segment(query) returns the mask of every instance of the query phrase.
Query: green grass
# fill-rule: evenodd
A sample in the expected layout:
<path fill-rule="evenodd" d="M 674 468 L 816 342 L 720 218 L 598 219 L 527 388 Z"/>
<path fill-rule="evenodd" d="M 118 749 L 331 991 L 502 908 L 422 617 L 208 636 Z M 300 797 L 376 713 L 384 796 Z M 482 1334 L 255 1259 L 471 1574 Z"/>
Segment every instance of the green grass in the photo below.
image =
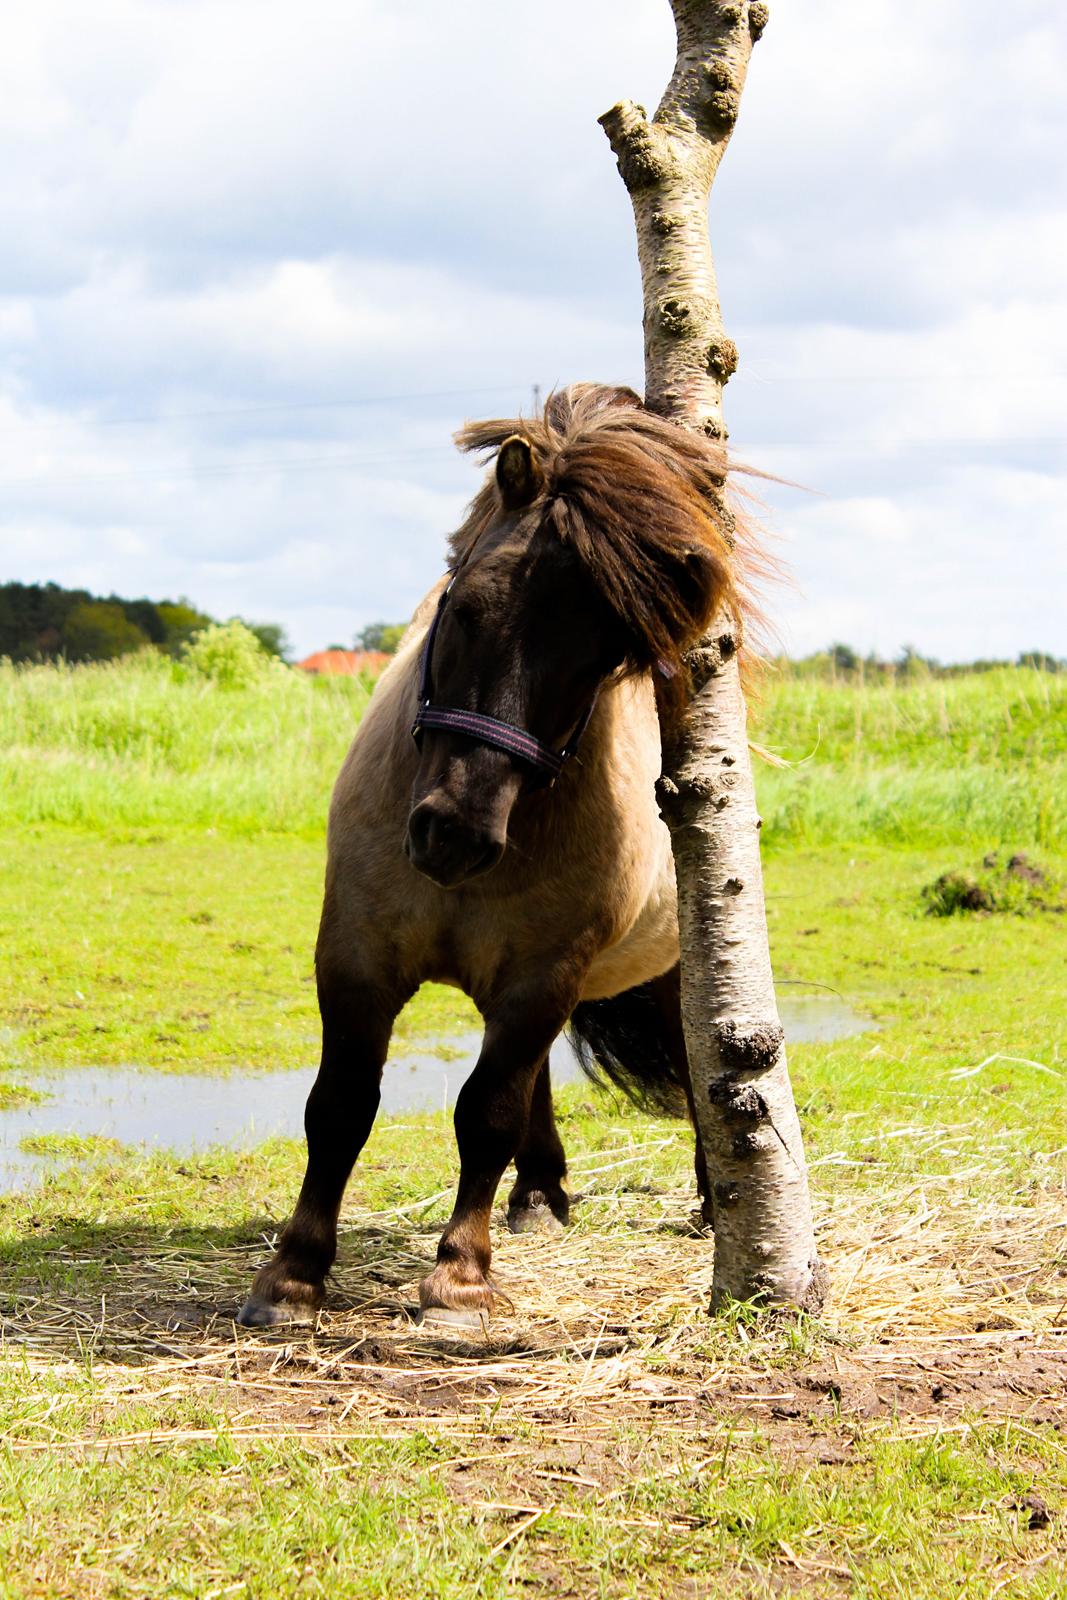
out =
<path fill-rule="evenodd" d="M 541 1410 L 539 1362 L 530 1360 L 531 1392 L 464 1422 L 336 1421 L 350 1392 L 340 1377 L 309 1394 L 274 1371 L 284 1344 L 268 1347 L 257 1374 L 226 1323 L 302 1175 L 302 1144 L 278 1138 L 253 1151 L 214 1150 L 193 1158 L 77 1147 L 83 1166 L 59 1171 L 32 1194 L 0 1200 L 0 1281 L 10 1330 L 65 1328 L 53 1362 L 8 1343 L 0 1392 L 0 1596 L 50 1595 L 239 1594 L 504 1596 L 532 1586 L 575 1595 L 769 1595 L 796 1589 L 890 1600 L 903 1595 L 1062 1596 L 1067 1463 L 1061 1435 L 1045 1415 L 930 1419 L 819 1410 L 808 1400 L 786 1438 L 763 1420 L 716 1410 L 581 1410 L 586 1360 L 574 1362 L 569 1422 Z M 849 1349 L 873 1329 L 869 1296 L 894 1272 L 892 1345 L 924 1330 L 910 1306 L 969 1279 L 962 1265 L 1007 1238 L 1015 1274 L 1063 1300 L 1054 1242 L 1064 1199 L 1064 930 L 1061 916 L 928 918 L 919 893 L 945 854 L 821 850 L 784 853 L 768 862 L 768 914 L 783 992 L 825 983 L 878 1018 L 878 1031 L 789 1051 L 827 1253 L 838 1274 L 830 1347 L 819 1324 L 768 1332 L 751 1318 L 708 1324 L 690 1309 L 641 1310 L 641 1274 L 659 1249 L 676 1248 L 690 1182 L 686 1131 L 576 1087 L 561 1094 L 561 1128 L 583 1198 L 569 1239 L 537 1257 L 536 1276 L 516 1288 L 525 1246 L 495 1232 L 503 1284 L 517 1295 L 519 1331 L 534 1282 L 568 1287 L 578 1258 L 589 1277 L 590 1330 L 583 1334 L 567 1311 L 557 1346 L 603 1332 L 597 1274 L 633 1270 L 629 1313 L 650 1381 L 678 1374 L 678 1339 L 685 1333 L 689 1379 L 729 1372 L 729 1395 L 777 1372 L 776 1388 L 827 1351 L 848 1370 Z M 334 1300 L 366 1307 L 334 1335 L 304 1343 L 313 1374 L 361 1339 L 396 1338 L 393 1305 L 410 1300 L 449 1208 L 457 1157 L 445 1117 L 410 1117 L 379 1123 L 351 1184 Z M 222 1313 L 213 1332 L 155 1333 L 170 1315 Z M 1024 1497 L 1037 1491 L 1054 1510 L 1052 1530 L 1030 1531 Z M 870 1232 L 869 1276 L 850 1286 L 855 1231 Z M 964 1305 L 972 1326 L 985 1326 L 990 1304 L 978 1285 Z M 406 1357 L 443 1383 L 455 1357 Z M 164 987 L 146 962 L 135 992 L 147 1001 Z M 180 957 L 189 982 L 203 981 L 192 945 Z M 943 1362 L 921 1345 L 918 1378 Z M 532 1507 L 543 1515 L 501 1549 Z M 240 837 L 225 846 L 238 862 L 253 845 Z M 164 1341 L 152 1359 L 140 1353 L 147 1336 Z M 284 1409 L 263 1414 L 262 1394 Z"/>
<path fill-rule="evenodd" d="M 311 680 L 295 672 L 270 673 L 244 688 L 228 689 L 149 653 L 112 664 L 76 668 L 0 666 L 0 826 L 37 821 L 103 829 L 161 826 L 321 837 L 333 778 L 368 699 L 366 686 L 350 680 Z M 966 840 L 985 849 L 1007 844 L 1067 850 L 1067 677 L 1013 668 L 944 680 L 919 678 L 897 685 L 835 684 L 771 673 L 753 719 L 753 737 L 797 765 L 790 769 L 757 771 L 767 848 L 861 840 L 920 845 Z"/>
<path fill-rule="evenodd" d="M 199 829 L 219 826 L 235 832 L 279 832 L 318 837 L 324 832 L 326 806 L 334 778 L 370 694 L 362 680 L 311 677 L 294 671 L 269 672 L 245 687 L 229 688 L 190 673 L 162 656 L 146 652 L 111 664 L 19 667 L 0 661 L 0 824 L 17 825 L 38 821 L 97 828 L 150 827 L 159 824 Z"/>
<path fill-rule="evenodd" d="M 432 1436 L 316 1447 L 290 1441 L 250 1443 L 234 1435 L 224 1413 L 176 1399 L 160 1407 L 129 1406 L 110 1420 L 116 1431 L 197 1427 L 206 1437 L 179 1450 L 152 1446 L 114 1456 L 9 1454 L 1 1493 L 11 1514 L 0 1530 L 0 1595 L 217 1595 L 232 1592 L 258 1597 L 297 1594 L 366 1597 L 502 1597 L 532 1591 L 609 1597 L 770 1595 L 809 1582 L 809 1593 L 878 1596 L 1003 1593 L 1045 1600 L 1064 1593 L 1054 1540 L 1030 1532 L 1017 1507 L 1035 1480 L 1062 1466 L 1053 1432 L 977 1426 L 957 1438 L 904 1441 L 873 1437 L 860 1442 L 849 1468 L 780 1461 L 772 1444 L 753 1430 L 705 1429 L 699 1443 L 712 1459 L 701 1472 L 672 1439 L 620 1439 L 615 1448 L 635 1470 L 624 1492 L 604 1502 L 582 1485 L 501 1497 L 519 1513 L 494 1511 L 490 1493 L 473 1498 Z M 57 1446 L 77 1440 L 93 1410 L 91 1379 L 53 1425 Z M 543 1514 L 524 1536 L 492 1555 L 531 1504 Z M 495 1435 L 489 1426 L 470 1452 L 491 1450 Z"/>
<path fill-rule="evenodd" d="M 1067 850 L 1067 678 L 1027 669 L 1008 668 L 949 679 L 915 679 L 899 685 L 836 683 L 771 674 L 752 720 L 753 738 L 794 765 L 788 770 L 761 769 L 757 775 L 767 848 L 864 840 L 914 845 L 969 843 L 980 850 L 1007 846 Z"/>
<path fill-rule="evenodd" d="M 529 1245 L 495 1230 L 499 1272 L 517 1301 L 519 1337 L 534 1285 L 543 1281 L 566 1326 L 540 1312 L 528 1345 L 592 1340 L 621 1314 L 609 1284 L 628 1273 L 622 1308 L 650 1382 L 708 1378 L 728 1405 L 665 1411 L 582 1405 L 589 1364 L 576 1357 L 565 1419 L 539 1401 L 543 1369 L 531 1358 L 529 1395 L 488 1402 L 456 1432 L 451 1419 L 338 1420 L 348 1397 L 340 1351 L 395 1337 L 395 1305 L 410 1302 L 449 1206 L 456 1165 L 452 1132 L 440 1116 L 381 1121 L 352 1180 L 333 1302 L 360 1307 L 335 1334 L 240 1355 L 227 1321 L 269 1236 L 290 1208 L 304 1160 L 298 1140 L 183 1158 L 124 1149 L 55 1151 L 81 1160 L 29 1194 L 0 1200 L 0 1279 L 11 1338 L 0 1373 L 0 1596 L 223 1593 L 465 1597 L 510 1595 L 529 1587 L 582 1596 L 764 1596 L 800 1588 L 889 1600 L 919 1594 L 1062 1596 L 1067 1465 L 1062 1436 L 1047 1415 L 916 1417 L 802 1405 L 789 1425 L 731 1413 L 728 1398 L 773 1375 L 772 1389 L 798 1387 L 794 1374 L 827 1355 L 848 1374 L 852 1348 L 873 1332 L 904 1348 L 938 1292 L 983 1328 L 991 1306 L 962 1265 L 1007 1238 L 1015 1277 L 1062 1301 L 1067 1255 L 1048 1255 L 1064 1200 L 1063 919 L 1050 914 L 938 920 L 924 915 L 920 891 L 944 855 L 823 849 L 773 857 L 766 870 L 772 942 L 782 988 L 826 983 L 879 1020 L 877 1032 L 792 1049 L 791 1062 L 826 1250 L 839 1275 L 829 1323 L 770 1330 L 743 1316 L 714 1325 L 675 1300 L 644 1310 L 642 1275 L 661 1251 L 676 1250 L 692 1178 L 686 1130 L 575 1086 L 561 1095 L 561 1125 L 583 1201 L 566 1242 L 542 1245 L 532 1277 L 517 1283 Z M 423 1371 L 432 1396 L 458 1358 L 403 1350 L 403 1334 L 391 1362 L 402 1371 Z M 314 1392 L 286 1385 L 291 1348 L 325 1375 Z M 578 1262 L 589 1276 L 587 1329 L 565 1308 Z M 1024 1497 L 1037 1491 L 1055 1512 L 1051 1529 L 1030 1531 Z M 147 962 L 138 972 L 134 998 L 156 1005 L 165 985 Z M 891 1271 L 895 1321 L 884 1327 L 868 1309 Z M 20 1329 L 42 1332 L 56 1356 L 19 1355 Z M 853 1283 L 855 1237 L 869 1237 L 867 1276 Z M 191 1332 L 158 1333 L 171 1313 L 195 1318 Z M 920 1345 L 918 1379 L 945 1360 Z M 532 1508 L 543 1515 L 501 1549 Z M 203 1333 L 195 1323 L 216 1309 L 223 1319 Z"/>
<path fill-rule="evenodd" d="M 1065 916 L 1019 901 L 1028 914 L 928 916 L 922 890 L 945 871 L 976 872 L 987 849 L 1025 849 L 1063 881 L 1066 703 L 1060 679 L 1012 671 L 887 689 L 772 681 L 752 736 L 806 765 L 760 773 L 771 949 L 782 994 L 838 993 L 878 1024 L 874 1031 L 789 1052 L 821 1231 L 837 1294 L 825 1321 L 770 1325 L 746 1311 L 711 1322 L 702 1313 L 708 1249 L 684 1230 L 693 1185 L 688 1132 L 577 1085 L 560 1094 L 560 1121 L 581 1203 L 563 1241 L 514 1240 L 495 1224 L 497 1273 L 517 1304 L 486 1351 L 481 1400 L 455 1387 L 470 1353 L 421 1341 L 404 1316 L 448 1212 L 456 1171 L 454 1137 L 442 1116 L 380 1121 L 351 1182 L 329 1317 L 317 1334 L 237 1341 L 229 1318 L 294 1198 L 304 1161 L 298 1140 L 182 1157 L 55 1135 L 33 1143 L 58 1164 L 37 1190 L 0 1198 L 0 1598 L 313 1595 L 456 1600 L 523 1594 L 721 1600 L 784 1594 L 1049 1599 L 1067 1594 L 1067 1467 L 1053 1323 L 1065 1293 Z M 152 1070 L 306 1065 L 318 1046 L 311 960 L 323 868 L 323 820 L 330 783 L 365 699 L 359 687 L 286 678 L 227 692 L 148 659 L 74 671 L 0 668 L 0 1111 L 32 1095 L 36 1070 L 131 1062 Z M 402 1032 L 443 1041 L 475 1020 L 463 998 L 428 986 L 404 1018 Z M 1041 1326 L 1047 1397 L 981 1388 L 1028 1345 L 1015 1331 Z M 886 1380 L 907 1368 L 880 1411 L 865 1406 L 861 1383 Z M 946 1363 L 959 1392 L 944 1412 L 929 1399 Z M 813 1370 L 841 1379 L 839 1401 L 804 1387 Z M 1031 1495 L 1049 1503 L 1051 1527 L 1030 1527 Z"/>
<path fill-rule="evenodd" d="M 39 824 L 0 832 L 0 923 L 8 930 L 0 957 L 0 1068 L 127 1064 L 178 1070 L 307 1066 L 318 1059 L 318 1016 L 313 977 L 313 952 L 325 854 L 322 841 L 277 834 L 227 836 L 189 830 L 102 832 Z M 397 1048 L 408 1040 L 468 1031 L 477 1021 L 473 1008 L 459 992 L 428 984 L 397 1021 Z"/>

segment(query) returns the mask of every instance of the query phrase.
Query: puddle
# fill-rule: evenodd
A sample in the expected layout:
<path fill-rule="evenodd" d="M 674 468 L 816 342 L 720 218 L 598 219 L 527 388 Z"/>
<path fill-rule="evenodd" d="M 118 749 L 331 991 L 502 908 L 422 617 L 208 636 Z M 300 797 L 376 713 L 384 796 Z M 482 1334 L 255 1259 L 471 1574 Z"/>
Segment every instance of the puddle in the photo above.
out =
<path fill-rule="evenodd" d="M 129 1068 L 85 1068 L 38 1076 L 28 1081 L 52 1097 L 43 1102 L 0 1111 L 0 1192 L 26 1189 L 58 1162 L 70 1161 L 71 1155 L 33 1155 L 18 1148 L 25 1138 L 46 1135 L 96 1137 L 149 1148 L 166 1148 L 184 1156 L 214 1146 L 247 1149 L 275 1135 L 302 1137 L 303 1105 L 314 1074 L 313 1069 L 235 1074 L 228 1076 L 142 1072 Z M 429 1054 L 410 1053 L 389 1062 L 383 1078 L 381 1110 L 389 1115 L 442 1110 L 452 1105 L 470 1072 L 480 1044 L 480 1034 L 473 1033 L 447 1041 L 461 1054 L 447 1062 Z M 866 1030 L 872 1024 L 835 998 L 805 997 L 779 1002 L 788 1041 L 829 1041 Z M 581 1079 L 581 1072 L 567 1040 L 560 1038 L 552 1048 L 551 1071 L 556 1085 Z"/>
<path fill-rule="evenodd" d="M 817 995 L 789 996 L 778 995 L 778 1005 L 787 1043 L 829 1042 L 872 1030 L 877 1026 L 871 1019 L 856 1011 L 845 1001 L 834 994 L 825 993 Z"/>

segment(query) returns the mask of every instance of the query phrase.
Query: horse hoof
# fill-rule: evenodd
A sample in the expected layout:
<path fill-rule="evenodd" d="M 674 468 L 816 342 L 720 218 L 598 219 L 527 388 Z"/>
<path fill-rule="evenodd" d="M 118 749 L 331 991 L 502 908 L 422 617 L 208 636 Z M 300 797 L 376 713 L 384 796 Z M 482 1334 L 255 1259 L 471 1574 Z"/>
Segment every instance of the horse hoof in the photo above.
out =
<path fill-rule="evenodd" d="M 253 1295 L 243 1304 L 236 1318 L 239 1325 L 254 1328 L 261 1328 L 310 1324 L 315 1322 L 318 1312 L 310 1306 L 285 1302 L 271 1302 Z"/>
<path fill-rule="evenodd" d="M 564 1221 L 554 1213 L 547 1203 L 509 1208 L 507 1216 L 508 1229 L 514 1234 L 522 1234 L 540 1232 L 555 1235 L 561 1234 L 565 1227 Z"/>
<path fill-rule="evenodd" d="M 418 1324 L 432 1328 L 438 1326 L 454 1330 L 489 1332 L 489 1314 L 486 1309 L 477 1307 L 455 1308 L 430 1306 L 422 1309 L 417 1318 Z"/>

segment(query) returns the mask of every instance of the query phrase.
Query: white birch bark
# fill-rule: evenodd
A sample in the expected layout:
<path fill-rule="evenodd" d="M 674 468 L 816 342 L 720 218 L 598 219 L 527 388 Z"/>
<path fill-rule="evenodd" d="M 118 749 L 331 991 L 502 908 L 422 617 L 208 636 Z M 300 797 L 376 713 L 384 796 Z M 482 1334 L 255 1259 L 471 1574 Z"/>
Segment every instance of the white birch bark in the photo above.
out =
<path fill-rule="evenodd" d="M 681 732 L 665 755 L 659 800 L 671 831 L 678 883 L 684 1025 L 699 1125 L 710 1176 L 715 1251 L 713 1305 L 753 1299 L 818 1311 L 826 1294 L 827 1275 L 816 1253 L 805 1163 L 771 974 L 759 847 L 759 828 L 738 665 L 739 627 L 725 612 L 692 654 L 693 694 Z M 643 287 L 647 404 L 655 411 L 723 440 L 722 388 L 737 366 L 737 351 L 723 329 L 706 216 L 711 186 L 736 120 L 751 51 L 767 22 L 767 7 L 748 0 L 671 0 L 679 40 L 674 74 L 653 120 L 631 102 L 620 103 L 601 118 L 634 208 Z"/>

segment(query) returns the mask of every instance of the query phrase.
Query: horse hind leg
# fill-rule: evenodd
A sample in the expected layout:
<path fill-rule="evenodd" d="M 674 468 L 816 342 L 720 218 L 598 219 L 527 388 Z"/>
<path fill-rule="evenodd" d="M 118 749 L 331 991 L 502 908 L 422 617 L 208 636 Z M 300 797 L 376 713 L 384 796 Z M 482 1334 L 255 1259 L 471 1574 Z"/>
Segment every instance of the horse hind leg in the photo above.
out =
<path fill-rule="evenodd" d="M 569 1222 L 570 1197 L 564 1186 L 567 1172 L 565 1151 L 554 1118 L 549 1062 L 546 1055 L 539 1068 L 534 1083 L 526 1131 L 515 1157 L 516 1181 L 509 1196 L 507 1219 L 510 1230 L 516 1234 L 534 1231 L 560 1232 Z"/>
<path fill-rule="evenodd" d="M 306 1172 L 294 1214 L 282 1233 L 275 1255 L 257 1274 L 250 1293 L 237 1318 L 242 1325 L 259 1327 L 313 1320 L 324 1298 L 324 1281 L 336 1255 L 338 1215 L 349 1174 L 370 1133 L 380 1101 L 380 1083 L 394 1018 L 406 996 L 343 972 L 332 971 L 319 959 L 317 976 L 322 1024 L 322 1061 L 306 1105 L 305 1119 L 308 1153 Z"/>
<path fill-rule="evenodd" d="M 596 1079 L 607 1078 L 644 1109 L 659 1115 L 687 1114 L 694 1130 L 695 1146 L 694 1166 L 703 1225 L 711 1222 L 711 1190 L 706 1158 L 702 1144 L 682 1020 L 680 965 L 676 965 L 663 974 L 609 999 L 581 1003 L 572 1014 L 571 1031 L 584 1069 Z"/>
<path fill-rule="evenodd" d="M 694 1224 L 702 1228 L 711 1226 L 713 1221 L 709 1170 L 701 1136 L 686 1046 L 681 1007 L 681 979 L 680 964 L 650 983 L 650 988 L 660 1012 L 665 1047 L 684 1094 L 695 1141 L 694 1166 L 700 1210 L 694 1214 Z"/>

